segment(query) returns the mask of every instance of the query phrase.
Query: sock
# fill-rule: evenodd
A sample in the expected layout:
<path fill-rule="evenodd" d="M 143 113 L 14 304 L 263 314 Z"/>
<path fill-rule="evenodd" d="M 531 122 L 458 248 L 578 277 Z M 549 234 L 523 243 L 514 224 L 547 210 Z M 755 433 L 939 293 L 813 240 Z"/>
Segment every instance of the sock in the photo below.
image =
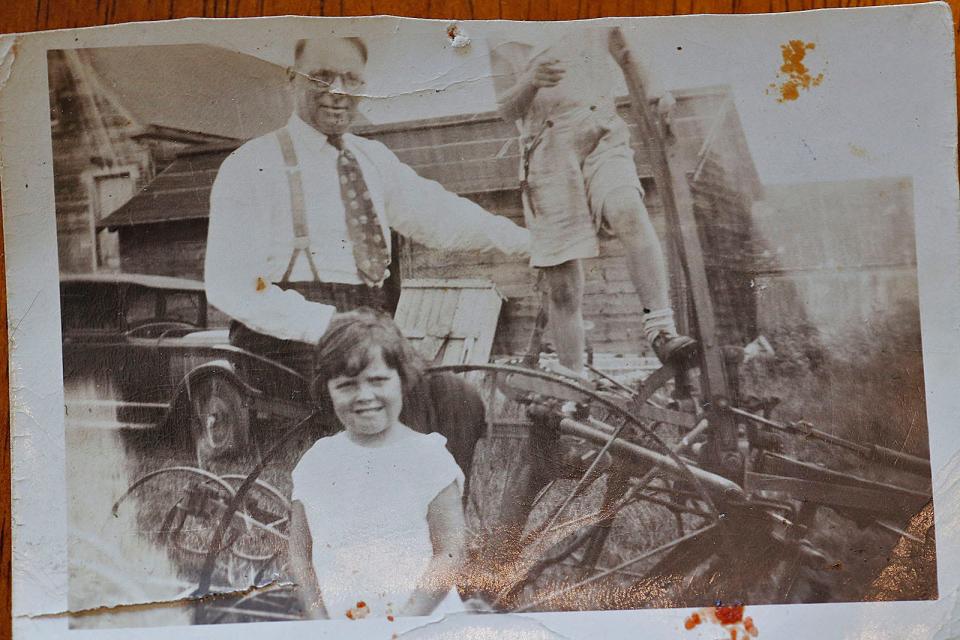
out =
<path fill-rule="evenodd" d="M 652 344 L 653 340 L 659 333 L 664 332 L 670 336 L 676 336 L 677 332 L 674 319 L 674 314 L 672 308 L 666 308 L 647 312 L 643 317 L 643 333 L 648 342 Z"/>

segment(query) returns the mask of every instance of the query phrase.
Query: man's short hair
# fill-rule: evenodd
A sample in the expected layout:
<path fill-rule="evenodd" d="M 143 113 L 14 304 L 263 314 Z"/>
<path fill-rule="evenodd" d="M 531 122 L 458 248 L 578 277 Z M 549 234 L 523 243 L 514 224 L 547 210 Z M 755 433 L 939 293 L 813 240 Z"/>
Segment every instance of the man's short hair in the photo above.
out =
<path fill-rule="evenodd" d="M 357 48 L 365 65 L 368 60 L 368 50 L 366 45 L 362 39 L 358 37 L 341 37 L 340 39 L 351 43 Z M 298 64 L 308 43 L 313 40 L 317 40 L 315 37 L 310 39 L 300 39 L 296 42 L 294 52 L 294 67 Z"/>

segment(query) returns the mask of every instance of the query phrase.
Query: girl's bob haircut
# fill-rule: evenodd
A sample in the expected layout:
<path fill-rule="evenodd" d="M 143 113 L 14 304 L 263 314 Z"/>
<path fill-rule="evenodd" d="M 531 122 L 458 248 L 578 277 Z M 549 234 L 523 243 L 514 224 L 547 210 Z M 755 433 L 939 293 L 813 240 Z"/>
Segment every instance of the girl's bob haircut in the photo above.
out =
<path fill-rule="evenodd" d="M 324 407 L 331 408 L 327 386 L 329 380 L 341 376 L 353 377 L 361 373 L 370 364 L 374 350 L 379 349 L 386 365 L 398 372 L 404 393 L 416 386 L 420 379 L 425 366 L 421 357 L 410 345 L 391 317 L 368 308 L 361 308 L 354 311 L 335 314 L 327 330 L 318 343 L 315 354 L 314 377 L 311 388 L 314 399 Z"/>

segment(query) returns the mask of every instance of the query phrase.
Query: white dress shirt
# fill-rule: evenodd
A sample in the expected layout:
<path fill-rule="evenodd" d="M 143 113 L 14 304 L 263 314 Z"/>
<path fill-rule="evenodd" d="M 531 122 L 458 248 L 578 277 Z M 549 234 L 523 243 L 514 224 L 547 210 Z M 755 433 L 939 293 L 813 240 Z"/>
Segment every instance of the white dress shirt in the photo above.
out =
<path fill-rule="evenodd" d="M 278 287 L 295 248 L 288 174 L 275 132 L 246 142 L 222 163 L 212 189 L 205 266 L 205 284 L 210 303 L 255 331 L 283 339 L 315 343 L 322 336 L 336 308 L 308 301 L 300 293 Z M 419 177 L 382 143 L 348 134 L 344 136 L 345 146 L 356 156 L 386 238 L 390 229 L 430 247 L 451 250 L 498 250 L 508 254 L 525 255 L 529 250 L 529 232 L 505 218 L 491 214 L 470 201 L 449 192 L 436 182 Z M 336 283 L 361 284 L 347 230 L 336 165 L 338 152 L 322 134 L 293 114 L 287 125 L 297 156 L 302 179 L 310 247 L 322 281 Z M 310 282 L 314 279 L 305 255 L 299 255 L 289 282 Z"/>

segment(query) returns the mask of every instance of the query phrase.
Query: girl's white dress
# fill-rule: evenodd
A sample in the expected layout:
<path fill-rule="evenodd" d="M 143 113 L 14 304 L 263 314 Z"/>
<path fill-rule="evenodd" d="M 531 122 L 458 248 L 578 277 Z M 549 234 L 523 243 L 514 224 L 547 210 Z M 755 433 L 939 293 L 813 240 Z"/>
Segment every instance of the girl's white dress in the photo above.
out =
<path fill-rule="evenodd" d="M 304 455 L 293 472 L 293 499 L 302 501 L 312 538 L 312 558 L 323 600 L 331 619 L 367 614 L 374 617 L 393 615 L 406 603 L 433 555 L 427 516 L 429 503 L 453 481 L 463 490 L 465 476 L 445 447 L 446 439 L 438 433 L 424 434 L 405 429 L 402 436 L 384 446 L 371 448 L 358 445 L 349 439 L 347 432 L 320 439 Z M 456 590 L 452 589 L 435 611 L 445 613 L 465 610 Z M 364 603 L 369 611 L 357 611 L 358 603 Z"/>

